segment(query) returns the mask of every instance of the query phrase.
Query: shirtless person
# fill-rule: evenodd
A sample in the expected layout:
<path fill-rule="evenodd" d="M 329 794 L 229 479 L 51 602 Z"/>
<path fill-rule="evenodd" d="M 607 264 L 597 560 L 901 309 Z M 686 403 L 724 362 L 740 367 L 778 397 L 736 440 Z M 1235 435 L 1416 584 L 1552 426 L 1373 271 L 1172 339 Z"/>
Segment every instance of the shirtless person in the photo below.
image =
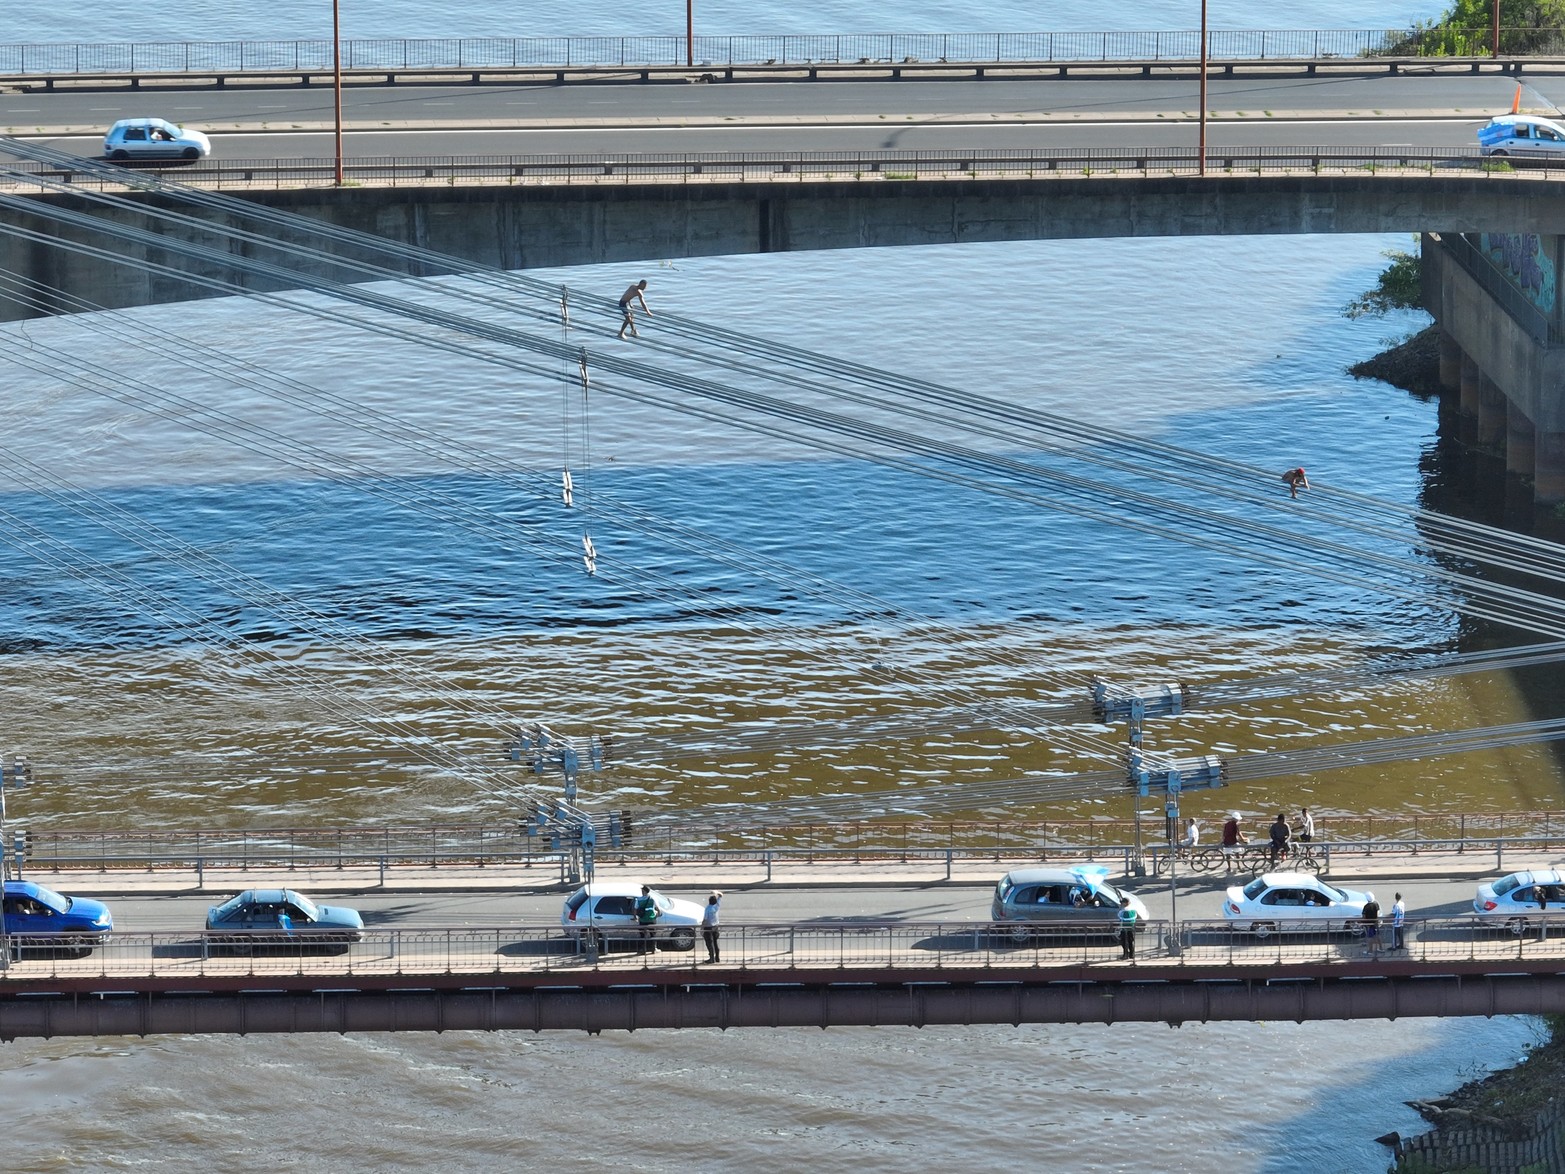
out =
<path fill-rule="evenodd" d="M 643 279 L 629 287 L 621 297 L 618 304 L 623 316 L 623 320 L 617 337 L 622 340 L 627 330 L 634 336 L 639 337 L 633 321 L 633 303 L 638 301 L 643 312 L 651 317 L 651 312 L 645 301 L 643 292 L 647 286 L 647 281 Z"/>
<path fill-rule="evenodd" d="M 1290 469 L 1282 474 L 1282 479 L 1288 486 L 1290 490 L 1290 497 L 1296 499 L 1299 488 L 1308 489 L 1309 485 L 1303 466 Z"/>

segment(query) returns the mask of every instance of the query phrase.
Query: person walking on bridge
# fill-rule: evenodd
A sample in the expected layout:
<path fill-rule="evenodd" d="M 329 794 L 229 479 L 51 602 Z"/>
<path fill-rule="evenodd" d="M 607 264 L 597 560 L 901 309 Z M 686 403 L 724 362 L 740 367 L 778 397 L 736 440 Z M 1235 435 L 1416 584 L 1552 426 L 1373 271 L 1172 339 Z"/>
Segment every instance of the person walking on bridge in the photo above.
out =
<path fill-rule="evenodd" d="M 1381 908 L 1372 893 L 1366 893 L 1367 899 L 1362 911 L 1362 920 L 1366 942 L 1366 951 L 1369 955 L 1379 956 L 1382 944 L 1379 935 Z"/>
<path fill-rule="evenodd" d="M 716 963 L 720 961 L 719 932 L 720 905 L 722 897 L 721 891 L 714 890 L 710 894 L 702 916 L 702 936 L 708 955 L 707 962 Z"/>
<path fill-rule="evenodd" d="M 617 303 L 622 314 L 622 323 L 617 336 L 622 341 L 628 329 L 633 336 L 639 337 L 633 318 L 633 303 L 639 303 L 641 310 L 649 316 L 653 316 L 643 296 L 648 283 L 644 278 L 629 286 Z"/>
<path fill-rule="evenodd" d="M 1137 918 L 1136 910 L 1131 906 L 1129 898 L 1122 896 L 1117 916 L 1119 928 L 1118 936 L 1122 951 L 1122 958 L 1133 960 L 1135 955 L 1135 925 Z"/>

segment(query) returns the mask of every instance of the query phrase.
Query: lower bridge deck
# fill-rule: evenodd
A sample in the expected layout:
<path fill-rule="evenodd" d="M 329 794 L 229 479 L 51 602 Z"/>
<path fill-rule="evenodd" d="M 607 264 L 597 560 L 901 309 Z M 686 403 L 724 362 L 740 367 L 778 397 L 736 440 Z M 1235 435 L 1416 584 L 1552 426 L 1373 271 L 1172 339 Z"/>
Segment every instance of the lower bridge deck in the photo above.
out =
<path fill-rule="evenodd" d="M 639 951 L 634 938 L 599 949 L 564 938 L 558 928 L 473 931 L 371 931 L 352 944 L 281 942 L 243 947 L 189 934 L 122 935 L 82 958 L 13 938 L 13 956 L 0 978 L 0 1038 L 132 1034 L 435 1030 L 588 1030 L 1071 1022 L 1260 1020 L 1555 1013 L 1565 1010 L 1565 924 L 1557 938 L 1533 931 L 1522 937 L 1468 918 L 1409 922 L 1404 951 L 1373 950 L 1352 933 L 1280 934 L 1259 940 L 1218 923 L 1149 923 L 1135 959 L 1124 959 L 1112 939 L 1055 934 L 1020 943 L 991 925 L 724 926 L 721 963 L 708 963 L 701 948 Z"/>

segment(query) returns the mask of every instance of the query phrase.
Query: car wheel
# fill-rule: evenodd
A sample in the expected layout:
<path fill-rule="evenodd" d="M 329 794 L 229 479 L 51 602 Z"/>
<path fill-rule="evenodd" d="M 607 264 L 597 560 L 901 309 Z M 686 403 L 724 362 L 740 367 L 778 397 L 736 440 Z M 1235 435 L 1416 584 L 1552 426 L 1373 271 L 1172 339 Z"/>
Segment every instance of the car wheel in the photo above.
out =
<path fill-rule="evenodd" d="M 111 161 L 122 162 L 127 161 L 129 157 L 128 153 L 122 149 L 115 149 L 110 153 L 109 158 Z"/>
<path fill-rule="evenodd" d="M 1497 149 L 1490 152 L 1490 157 L 1507 157 L 1509 153 L 1503 149 Z"/>
<path fill-rule="evenodd" d="M 694 949 L 696 941 L 696 936 L 693 928 L 679 928 L 671 932 L 668 938 L 669 948 L 678 951 L 690 951 Z"/>
<path fill-rule="evenodd" d="M 1523 936 L 1527 933 L 1529 928 L 1528 923 L 1525 918 L 1516 917 L 1509 919 L 1506 924 L 1509 931 L 1515 936 L 1519 937 Z"/>
<path fill-rule="evenodd" d="M 1262 921 L 1253 922 L 1250 928 L 1252 933 L 1256 938 L 1263 939 L 1267 938 L 1277 931 L 1277 923 Z"/>
<path fill-rule="evenodd" d="M 1033 934 L 1029 926 L 1024 923 L 1013 923 L 1008 927 L 1007 932 L 1010 942 L 1017 946 L 1025 946 L 1031 941 Z"/>
<path fill-rule="evenodd" d="M 199 149 L 192 147 L 186 147 L 182 153 L 182 158 L 193 161 L 200 158 L 200 153 Z"/>
<path fill-rule="evenodd" d="M 590 941 L 594 950 L 601 955 L 609 952 L 610 944 L 608 936 L 600 930 L 591 930 L 588 934 L 581 937 L 583 945 Z"/>

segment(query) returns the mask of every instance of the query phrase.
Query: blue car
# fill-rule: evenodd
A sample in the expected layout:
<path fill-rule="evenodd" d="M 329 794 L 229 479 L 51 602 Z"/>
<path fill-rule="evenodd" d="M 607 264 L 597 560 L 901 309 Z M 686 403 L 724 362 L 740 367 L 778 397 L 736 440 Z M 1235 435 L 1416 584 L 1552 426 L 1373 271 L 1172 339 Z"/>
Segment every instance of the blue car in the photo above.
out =
<path fill-rule="evenodd" d="M 244 891 L 226 902 L 209 910 L 206 927 L 211 943 L 252 951 L 259 947 L 346 947 L 362 938 L 363 923 L 361 915 L 352 908 L 317 905 L 296 891 L 283 889 L 254 889 Z"/>
<path fill-rule="evenodd" d="M 34 882 L 8 879 L 4 884 L 4 928 L 7 935 L 19 935 L 13 939 L 13 947 L 20 952 L 45 951 L 71 951 L 83 958 L 109 937 L 113 928 L 112 916 L 108 907 L 101 902 L 87 898 L 65 896 Z"/>

